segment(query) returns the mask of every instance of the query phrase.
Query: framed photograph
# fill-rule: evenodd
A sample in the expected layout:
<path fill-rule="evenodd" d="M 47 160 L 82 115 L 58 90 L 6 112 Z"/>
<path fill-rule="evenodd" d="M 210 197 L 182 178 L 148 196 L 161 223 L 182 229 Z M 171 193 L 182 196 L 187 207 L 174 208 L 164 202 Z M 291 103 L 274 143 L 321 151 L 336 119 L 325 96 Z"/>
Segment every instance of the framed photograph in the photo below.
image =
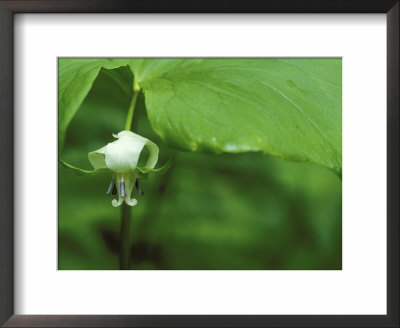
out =
<path fill-rule="evenodd" d="M 139 327 L 143 326 L 350 327 L 399 327 L 398 251 L 399 247 L 399 137 L 399 1 L 299 1 L 260 2 L 247 1 L 187 3 L 180 1 L 117 2 L 109 1 L 0 1 L 1 44 L 1 160 L 0 273 L 0 323 L 5 327 Z"/>

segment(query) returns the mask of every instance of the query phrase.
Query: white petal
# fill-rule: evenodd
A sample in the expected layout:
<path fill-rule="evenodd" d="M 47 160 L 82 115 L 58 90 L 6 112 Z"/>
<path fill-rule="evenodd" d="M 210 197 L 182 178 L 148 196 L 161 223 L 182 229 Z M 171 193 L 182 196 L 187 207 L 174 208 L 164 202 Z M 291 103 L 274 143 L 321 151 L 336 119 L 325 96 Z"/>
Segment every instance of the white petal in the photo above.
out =
<path fill-rule="evenodd" d="M 146 143 L 145 138 L 135 138 L 126 136 L 122 136 L 117 140 L 111 143 L 106 146 L 105 157 L 105 162 L 107 167 L 112 170 L 116 172 L 126 172 L 134 170 L 136 168 L 139 158 L 141 152 Z"/>
<path fill-rule="evenodd" d="M 149 157 L 145 166 L 150 169 L 154 168 L 157 162 L 159 150 L 157 145 L 146 138 L 145 138 L 130 131 L 122 131 L 113 136 L 119 139 L 108 144 L 105 154 L 105 161 L 108 168 L 117 172 L 126 172 L 135 169 L 144 146 L 146 146 L 149 150 Z"/>
<path fill-rule="evenodd" d="M 131 131 L 126 131 L 126 130 L 118 133 L 115 137 L 120 138 L 125 137 L 129 137 L 134 139 L 138 142 L 144 142 L 149 151 L 149 157 L 145 166 L 147 168 L 153 169 L 155 166 L 158 160 L 159 149 L 157 145 L 151 141 L 139 135 L 134 133 Z"/>
<path fill-rule="evenodd" d="M 124 199 L 120 197 L 119 196 L 118 202 L 116 199 L 112 200 L 112 205 L 113 207 L 117 207 L 121 205 L 122 204 Z"/>
<path fill-rule="evenodd" d="M 153 169 L 155 166 L 158 160 L 158 157 L 159 149 L 157 145 L 149 140 L 147 140 L 146 145 L 149 151 L 149 157 L 145 166 L 147 168 Z"/>
<path fill-rule="evenodd" d="M 130 206 L 135 206 L 137 204 L 137 200 L 135 198 L 131 199 L 130 197 L 126 197 L 125 199 L 125 203 Z"/>
<path fill-rule="evenodd" d="M 105 154 L 106 148 L 108 146 L 105 146 L 88 154 L 88 158 L 91 164 L 95 169 L 106 168 Z"/>
<path fill-rule="evenodd" d="M 138 135 L 131 131 L 125 130 L 120 132 L 116 135 L 114 135 L 114 137 L 119 138 L 124 136 L 137 137 L 145 139 L 146 138 L 144 138 L 139 135 Z"/>
<path fill-rule="evenodd" d="M 107 168 L 117 173 L 133 172 L 136 169 L 141 153 L 144 147 L 147 147 L 149 151 L 149 155 L 145 167 L 149 169 L 153 169 L 158 161 L 158 157 L 159 149 L 157 145 L 146 138 L 145 138 L 130 131 L 120 131 L 117 135 L 113 135 L 117 140 L 95 151 L 89 153 L 88 156 L 90 162 L 95 169 Z"/>

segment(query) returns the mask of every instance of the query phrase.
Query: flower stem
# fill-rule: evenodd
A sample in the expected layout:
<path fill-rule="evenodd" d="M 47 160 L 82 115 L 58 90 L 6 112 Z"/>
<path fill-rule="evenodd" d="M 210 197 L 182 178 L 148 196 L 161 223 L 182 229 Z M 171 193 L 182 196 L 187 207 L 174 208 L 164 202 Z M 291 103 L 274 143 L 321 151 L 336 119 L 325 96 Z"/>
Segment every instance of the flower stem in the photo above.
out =
<path fill-rule="evenodd" d="M 123 203 L 121 210 L 121 216 L 120 239 L 120 270 L 129 270 L 130 262 L 130 233 L 131 211 L 131 207 Z"/>
<path fill-rule="evenodd" d="M 136 88 L 136 86 L 134 89 L 133 96 L 130 103 L 127 116 L 126 119 L 125 126 L 125 130 L 126 130 L 130 131 L 131 129 L 133 118 L 134 112 L 136 105 L 137 100 L 139 92 L 140 92 L 140 88 Z"/>
<path fill-rule="evenodd" d="M 122 270 L 129 270 L 130 266 L 130 234 L 131 212 L 131 207 L 124 203 L 122 204 L 121 213 L 120 240 L 120 252 L 119 256 L 120 268 Z M 126 119 L 125 126 L 125 130 L 131 131 L 132 125 L 133 117 L 140 88 L 137 84 L 134 84 L 134 88 L 133 96 L 130 103 Z"/>

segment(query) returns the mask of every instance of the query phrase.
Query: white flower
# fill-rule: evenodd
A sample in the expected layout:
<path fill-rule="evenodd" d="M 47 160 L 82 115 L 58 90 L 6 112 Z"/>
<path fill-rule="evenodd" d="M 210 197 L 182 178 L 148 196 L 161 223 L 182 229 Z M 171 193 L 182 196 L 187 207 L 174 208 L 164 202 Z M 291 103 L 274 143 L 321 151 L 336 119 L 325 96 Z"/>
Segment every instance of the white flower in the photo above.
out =
<path fill-rule="evenodd" d="M 114 199 L 111 203 L 115 207 L 119 206 L 124 202 L 130 206 L 135 206 L 137 202 L 136 198 L 131 198 L 132 191 L 137 179 L 138 171 L 144 172 L 151 171 L 157 163 L 159 150 L 156 144 L 145 138 L 130 131 L 120 131 L 117 135 L 113 135 L 117 140 L 99 149 L 88 154 L 88 158 L 95 170 L 107 168 L 114 172 L 112 180 L 107 192 L 107 194 L 114 194 L 118 193 L 118 200 Z M 145 146 L 149 151 L 149 156 L 146 164 L 144 168 L 137 167 L 140 155 Z"/>

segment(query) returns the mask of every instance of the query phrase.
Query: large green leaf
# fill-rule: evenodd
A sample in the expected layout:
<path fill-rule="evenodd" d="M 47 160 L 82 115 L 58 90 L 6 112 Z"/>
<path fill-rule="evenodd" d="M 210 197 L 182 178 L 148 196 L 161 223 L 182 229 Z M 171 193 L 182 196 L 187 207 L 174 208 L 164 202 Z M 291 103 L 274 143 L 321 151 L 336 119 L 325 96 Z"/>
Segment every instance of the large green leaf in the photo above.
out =
<path fill-rule="evenodd" d="M 341 59 L 336 59 L 133 59 L 59 59 L 59 142 L 62 147 L 67 126 L 89 91 L 101 68 L 110 69 L 106 71 L 128 95 L 132 87 L 112 69 L 129 63 L 135 78 L 135 85 L 141 87 L 144 93 L 149 118 L 154 129 L 168 144 L 185 150 L 240 153 L 247 151 L 259 151 L 286 159 L 312 162 L 328 167 L 341 175 Z"/>
<path fill-rule="evenodd" d="M 239 153 L 249 151 L 259 151 L 286 159 L 316 163 L 331 169 L 341 175 L 341 59 L 254 59 L 134 59 L 131 63 L 136 83 L 140 85 L 145 95 L 146 108 L 153 128 L 168 144 L 185 150 Z"/>
<path fill-rule="evenodd" d="M 82 103 L 89 91 L 101 68 L 112 69 L 128 64 L 128 59 L 107 59 L 69 58 L 60 58 L 58 64 L 59 79 L 58 92 L 58 106 L 59 142 L 59 148 L 61 149 L 64 142 L 66 130 L 71 120 Z"/>
<path fill-rule="evenodd" d="M 148 179 L 139 182 L 145 196 L 135 193 L 138 203 L 133 210 L 130 230 L 132 258 L 131 269 L 192 270 L 216 269 L 220 270 L 247 269 L 270 270 L 341 270 L 341 231 L 341 182 L 330 172 L 314 165 L 284 161 L 259 153 L 223 154 L 216 156 L 209 154 L 180 152 L 161 142 L 150 126 L 141 94 L 134 115 L 134 131 L 157 143 L 160 147 L 160 164 L 175 154 L 173 167 L 163 176 L 148 175 Z M 90 176 L 86 179 L 70 173 L 64 165 L 59 165 L 58 186 L 58 269 L 101 270 L 118 269 L 120 224 L 120 208 L 114 208 L 111 204 L 113 196 L 105 196 L 112 172 Z M 101 70 L 90 91 L 68 127 L 67 137 L 62 158 L 68 162 L 83 168 L 91 168 L 86 154 L 113 140 L 111 134 L 120 130 L 124 125 L 129 100 L 105 71 Z"/>

